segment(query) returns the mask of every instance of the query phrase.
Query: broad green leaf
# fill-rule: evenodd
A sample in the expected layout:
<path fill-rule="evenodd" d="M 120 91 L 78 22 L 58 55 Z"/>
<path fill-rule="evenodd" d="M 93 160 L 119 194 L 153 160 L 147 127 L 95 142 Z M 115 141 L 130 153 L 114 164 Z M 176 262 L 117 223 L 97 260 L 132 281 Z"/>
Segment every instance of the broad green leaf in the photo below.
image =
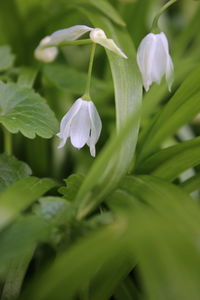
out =
<path fill-rule="evenodd" d="M 63 186 L 58 189 L 59 193 L 63 195 L 64 198 L 71 202 L 72 201 L 74 200 L 77 193 L 84 179 L 84 176 L 80 174 L 73 174 L 68 177 L 68 178 L 64 180 L 66 184 L 66 186 Z"/>
<path fill-rule="evenodd" d="M 200 145 L 200 138 L 196 138 L 194 139 L 180 143 L 176 145 L 162 150 L 157 152 L 153 155 L 148 158 L 142 163 L 137 171 L 140 173 L 151 173 L 157 176 L 168 180 L 172 180 L 174 179 L 185 170 L 186 170 L 200 164 L 200 160 L 198 152 Z"/>
<path fill-rule="evenodd" d="M 124 50 L 129 58 L 126 60 L 108 51 L 106 51 L 109 61 L 114 82 L 116 111 L 116 125 L 118 133 L 123 128 L 126 121 L 133 112 L 139 111 L 141 103 L 142 91 L 142 87 L 135 60 L 135 50 L 131 40 L 127 32 L 118 28 L 113 26 L 108 20 L 92 12 L 88 9 L 87 11 L 83 10 L 95 27 L 100 27 Z M 111 190 L 118 182 L 128 169 L 131 161 L 132 161 L 137 140 L 139 125 L 139 114 L 137 114 L 137 122 L 132 123 L 132 130 L 115 150 L 115 152 L 110 152 L 108 156 L 103 158 L 103 154 L 94 163 L 91 170 L 82 185 L 77 196 L 76 202 L 81 204 L 78 214 L 83 216 L 86 212 L 97 205 L 102 200 L 103 196 Z M 98 196 L 94 198 L 91 190 L 96 188 L 98 185 Z M 101 159 L 101 168 L 99 168 L 100 161 Z"/>
<path fill-rule="evenodd" d="M 6 83 L 0 82 L 0 110 L 1 112 L 0 121 L 6 129 L 12 133 L 16 133 L 20 131 L 23 135 L 29 138 L 34 138 L 36 134 L 44 138 L 50 138 L 55 134 L 58 129 L 58 124 L 54 114 L 41 96 L 33 91 L 32 89 L 26 88 L 21 87 L 16 84 L 12 83 Z"/>
<path fill-rule="evenodd" d="M 20 262 L 23 257 L 26 256 L 27 250 L 34 249 L 38 243 L 43 242 L 49 243 L 52 241 L 52 237 L 56 229 L 60 226 L 68 226 L 67 219 L 70 211 L 69 208 L 69 204 L 64 199 L 57 197 L 44 197 L 39 199 L 39 203 L 34 205 L 33 210 L 33 214 L 24 216 L 17 219 L 12 225 L 8 227 L 1 233 L 0 238 L 0 245 L 1 243 L 0 252 L 0 274 L 3 274 L 9 266 L 11 259 Z M 56 231 L 57 235 L 57 241 L 58 239 L 58 231 Z"/>
<path fill-rule="evenodd" d="M 128 195 L 132 195 L 135 199 L 139 199 L 140 201 L 149 203 L 152 207 L 152 204 L 155 208 L 166 212 L 166 214 L 168 213 L 167 206 L 168 208 L 172 205 L 175 205 L 175 203 L 179 206 L 186 203 L 190 203 L 192 200 L 188 194 L 183 190 L 175 185 L 169 183 L 162 179 L 153 176 L 143 175 L 137 176 L 126 176 L 120 183 L 119 188 L 119 194 L 122 195 L 120 191 L 127 191 Z M 118 193 L 117 189 L 115 193 Z M 120 204 L 123 205 L 123 202 Z"/>
<path fill-rule="evenodd" d="M 123 26 L 125 26 L 125 23 L 116 10 L 111 6 L 107 0 L 98 0 L 100 1 L 93 0 L 89 0 L 89 2 L 103 13 L 109 18 L 117 24 Z"/>
<path fill-rule="evenodd" d="M 100 267 L 104 264 L 109 264 L 109 262 L 124 256 L 124 252 L 126 252 L 126 235 L 124 235 L 126 228 L 126 224 L 124 225 L 122 221 L 118 220 L 116 223 L 94 233 L 86 238 L 81 240 L 68 250 L 61 254 L 47 270 L 36 279 L 23 295 L 22 299 L 27 299 L 27 294 L 30 300 L 35 299 L 62 299 L 64 294 L 67 299 L 74 299 L 76 294 L 82 294 L 84 288 L 97 273 Z"/>
<path fill-rule="evenodd" d="M 153 123 L 148 132 L 148 133 L 140 144 L 138 150 L 138 163 L 139 163 L 150 154 L 156 150 L 162 142 L 168 137 L 173 134 L 183 125 L 191 120 L 200 110 L 200 104 L 199 100 L 200 94 L 199 82 L 200 76 L 200 67 L 198 66 L 185 80 L 177 91 L 167 104 L 163 108 Z"/>
<path fill-rule="evenodd" d="M 73 2 L 68 4 L 69 5 L 75 5 L 73 4 L 79 5 L 87 9 L 88 6 L 94 8 L 95 8 L 105 15 L 108 18 L 114 22 L 118 25 L 123 26 L 125 26 L 125 23 L 121 17 L 115 9 L 110 4 L 107 0 L 97 0 L 99 1 L 93 0 L 74 0 Z"/>
<path fill-rule="evenodd" d="M 32 172 L 29 166 L 25 163 L 16 159 L 14 156 L 10 156 L 5 154 L 0 154 L 0 192 L 15 182 L 23 178 L 30 176 Z"/>
<path fill-rule="evenodd" d="M 184 151 L 165 162 L 161 165 L 156 168 L 152 173 L 153 175 L 172 181 L 180 174 L 184 171 L 200 164 L 199 150 L 200 148 L 199 146 L 195 147 L 191 147 L 190 149 Z"/>
<path fill-rule="evenodd" d="M 5 71 L 8 69 L 10 69 L 13 65 L 15 57 L 11 52 L 11 48 L 8 46 L 0 46 L 0 72 Z"/>
<path fill-rule="evenodd" d="M 67 90 L 71 92 L 76 95 L 80 94 L 80 96 L 84 94 L 87 78 L 87 74 L 74 69 L 62 64 L 54 63 L 55 64 L 46 65 L 44 66 L 43 71 L 44 77 L 47 79 L 52 83 L 58 88 L 63 90 Z M 99 79 L 93 78 L 92 81 L 92 95 L 96 95 L 104 93 L 112 92 L 112 87 L 111 89 L 110 84 L 105 83 Z"/>
<path fill-rule="evenodd" d="M 56 182 L 50 179 L 41 179 L 34 177 L 30 177 L 19 180 L 8 188 L 0 194 L 0 230 L 4 227 L 17 217 L 21 211 L 25 209 L 34 201 L 39 197 L 50 189 L 56 186 L 57 184 Z"/>
<path fill-rule="evenodd" d="M 31 215 L 33 216 L 25 216 L 21 217 L 3 231 L 0 236 L 0 245 L 1 243 L 0 252 L 1 257 L 0 262 L 0 272 L 1 276 L 5 276 L 10 264 L 11 260 L 19 261 L 27 255 L 27 251 L 37 248 L 36 247 L 39 242 L 47 241 L 50 235 L 49 225 L 45 220 L 40 217 Z"/>

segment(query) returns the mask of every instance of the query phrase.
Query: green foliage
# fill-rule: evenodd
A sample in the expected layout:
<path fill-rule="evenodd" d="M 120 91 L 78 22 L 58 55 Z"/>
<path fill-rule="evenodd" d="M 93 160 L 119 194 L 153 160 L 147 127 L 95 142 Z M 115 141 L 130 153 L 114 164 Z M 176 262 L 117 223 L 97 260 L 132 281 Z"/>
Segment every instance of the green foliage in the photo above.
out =
<path fill-rule="evenodd" d="M 3 192 L 1 193 L 0 198 L 0 206 L 1 216 L 0 227 L 1 229 L 13 220 L 19 213 L 25 209 L 35 200 L 44 193 L 50 189 L 56 186 L 55 181 L 48 179 L 41 179 L 34 177 L 29 177 L 20 180 L 16 182 L 8 188 Z"/>
<path fill-rule="evenodd" d="M 175 70 L 175 76 L 171 94 L 167 89 L 164 80 L 159 85 L 153 84 L 148 93 L 142 93 L 142 83 L 136 60 L 136 50 L 142 38 L 148 33 L 157 10 L 162 4 L 160 0 L 76 0 L 70 1 L 8 0 L 0 2 L 0 120 L 2 127 L 0 149 L 8 153 L 0 153 L 0 300 L 7 300 L 52 300 L 87 300 L 178 300 L 198 300 L 200 293 L 200 252 L 199 243 L 200 211 L 199 207 L 200 193 L 200 140 L 198 136 L 200 131 L 199 113 L 200 109 L 200 62 L 199 45 L 200 11 L 199 4 L 191 1 L 179 1 L 165 13 L 159 29 L 167 34 Z M 103 129 L 97 145 L 97 156 L 94 160 L 89 155 L 88 149 L 75 150 L 68 141 L 63 149 L 57 149 L 57 141 L 54 137 L 59 128 L 56 116 L 64 116 L 68 107 L 85 92 L 90 46 L 86 45 L 59 47 L 61 54 L 50 65 L 36 62 L 33 53 L 42 38 L 61 28 L 66 28 L 78 24 L 101 28 L 128 56 L 127 61 L 97 44 L 91 86 L 91 96 L 102 119 Z"/>
<path fill-rule="evenodd" d="M 8 69 L 10 69 L 13 65 L 15 57 L 11 52 L 11 48 L 8 46 L 1 46 L 0 49 L 0 72 L 5 71 Z"/>
<path fill-rule="evenodd" d="M 4 190 L 4 189 L 12 184 L 17 181 L 24 178 L 29 176 L 32 172 L 29 166 L 25 163 L 16 159 L 15 157 L 11 156 L 9 156 L 4 153 L 0 155 L 0 191 Z"/>
<path fill-rule="evenodd" d="M 52 83 L 58 88 L 62 90 L 66 90 L 70 92 L 75 95 L 80 94 L 80 95 L 84 93 L 87 78 L 87 74 L 76 70 L 71 68 L 67 68 L 64 64 L 58 64 L 54 63 L 56 64 L 52 64 L 44 66 L 43 73 L 44 71 L 44 77 Z M 92 85 L 93 87 L 91 95 L 101 94 L 104 92 L 109 89 L 109 85 L 98 79 L 93 79 Z"/>
<path fill-rule="evenodd" d="M 0 82 L 0 104 L 1 112 L 0 121 L 6 128 L 6 129 L 12 133 L 16 133 L 19 131 L 25 136 L 29 138 L 34 138 L 36 134 L 44 138 L 49 138 L 53 136 L 58 129 L 57 121 L 53 113 L 47 105 L 44 99 L 40 95 L 35 93 L 32 89 L 26 88 L 21 87 L 13 83 L 7 83 Z"/>

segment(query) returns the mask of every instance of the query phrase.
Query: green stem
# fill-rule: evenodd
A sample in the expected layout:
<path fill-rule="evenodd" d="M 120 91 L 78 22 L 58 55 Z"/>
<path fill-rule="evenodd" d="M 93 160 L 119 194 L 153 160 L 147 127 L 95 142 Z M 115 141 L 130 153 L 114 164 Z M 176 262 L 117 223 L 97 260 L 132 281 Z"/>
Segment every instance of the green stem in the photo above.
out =
<path fill-rule="evenodd" d="M 167 2 L 158 12 L 155 17 L 153 21 L 152 28 L 152 30 L 150 31 L 157 33 L 159 31 L 158 26 L 158 22 L 159 18 L 163 12 L 176 2 L 179 0 L 171 0 Z"/>
<path fill-rule="evenodd" d="M 4 149 L 5 153 L 6 153 L 10 155 L 12 154 L 12 134 L 5 128 L 3 128 L 4 138 Z"/>
<path fill-rule="evenodd" d="M 91 100 L 90 95 L 91 78 L 92 74 L 92 70 L 93 66 L 94 58 L 95 53 L 96 45 L 94 42 L 92 45 L 89 64 L 88 70 L 88 74 L 86 86 L 85 92 L 82 98 L 85 100 Z"/>
<path fill-rule="evenodd" d="M 50 44 L 42 46 L 41 48 L 57 47 L 68 46 L 70 46 L 85 45 L 93 43 L 91 40 L 92 39 L 82 39 L 84 40 L 79 40 L 65 41 L 58 44 Z"/>

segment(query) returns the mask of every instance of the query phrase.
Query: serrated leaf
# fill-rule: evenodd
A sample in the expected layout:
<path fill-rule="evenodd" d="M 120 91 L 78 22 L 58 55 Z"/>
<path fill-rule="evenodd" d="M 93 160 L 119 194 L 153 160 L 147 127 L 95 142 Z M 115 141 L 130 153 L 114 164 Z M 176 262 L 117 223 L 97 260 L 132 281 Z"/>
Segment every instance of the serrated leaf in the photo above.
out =
<path fill-rule="evenodd" d="M 62 187 L 60 187 L 58 191 L 62 194 L 64 198 L 71 202 L 74 200 L 77 193 L 80 188 L 81 185 L 84 179 L 84 176 L 80 174 L 73 174 L 68 177 L 68 178 L 64 180 L 66 184 L 66 186 Z"/>
<path fill-rule="evenodd" d="M 30 176 L 32 172 L 29 166 L 25 163 L 16 159 L 14 156 L 10 156 L 6 154 L 0 154 L 0 192 L 15 182 L 23 178 Z"/>
<path fill-rule="evenodd" d="M 27 208 L 31 203 L 50 189 L 56 186 L 58 184 L 52 180 L 47 178 L 41 179 L 34 177 L 29 177 L 20 180 L 15 183 L 8 188 L 0 194 L 0 230 L 8 224 L 18 216 L 20 212 Z"/>
<path fill-rule="evenodd" d="M 0 82 L 0 121 L 6 128 L 6 129 L 12 133 L 16 133 L 20 131 L 23 135 L 29 138 L 34 138 L 36 134 L 44 138 L 50 138 L 57 132 L 58 128 L 58 123 L 53 112 L 51 110 L 44 99 L 40 95 L 36 93 L 31 89 L 21 87 L 16 84 L 12 83 L 7 83 Z"/>
<path fill-rule="evenodd" d="M 0 72 L 5 71 L 13 66 L 14 60 L 15 60 L 15 56 L 11 53 L 11 48 L 9 46 L 5 45 L 6 46 L 0 46 Z"/>

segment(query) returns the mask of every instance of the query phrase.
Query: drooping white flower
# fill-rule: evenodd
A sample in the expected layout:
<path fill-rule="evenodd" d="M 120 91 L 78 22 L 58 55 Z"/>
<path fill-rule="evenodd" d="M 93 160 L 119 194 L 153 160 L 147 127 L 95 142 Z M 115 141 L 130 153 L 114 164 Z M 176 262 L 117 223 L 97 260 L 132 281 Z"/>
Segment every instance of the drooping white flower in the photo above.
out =
<path fill-rule="evenodd" d="M 45 48 L 44 46 L 48 45 L 50 43 L 51 39 L 48 35 L 47 37 L 43 38 L 40 43 L 38 47 L 35 50 L 34 54 L 37 59 L 47 63 L 53 62 L 56 57 L 58 53 L 58 51 L 57 47 L 51 47 Z"/>
<path fill-rule="evenodd" d="M 90 35 L 91 40 L 96 43 L 99 44 L 105 48 L 106 48 L 120 56 L 127 59 L 128 58 L 123 52 L 115 43 L 112 39 L 107 38 L 105 33 L 102 29 L 98 28 L 94 28 L 96 29 L 91 30 Z"/>
<path fill-rule="evenodd" d="M 86 144 L 89 146 L 91 155 L 94 157 L 96 153 L 95 146 L 99 138 L 102 127 L 101 120 L 95 106 L 92 101 L 87 101 L 80 98 L 75 101 L 75 102 L 70 109 L 61 120 L 60 131 L 57 135 L 61 140 L 58 149 L 64 146 L 68 138 L 70 137 L 71 142 L 74 147 L 80 149 Z"/>
<path fill-rule="evenodd" d="M 105 33 L 102 29 L 96 28 L 92 28 L 88 26 L 82 25 L 77 25 L 64 29 L 59 30 L 53 33 L 49 36 L 43 39 L 38 46 L 35 51 L 35 56 L 36 58 L 45 62 L 49 62 L 53 61 L 56 57 L 58 52 L 57 47 L 60 44 L 64 43 L 64 42 L 76 40 L 83 35 L 88 32 L 90 32 L 90 37 L 93 42 L 99 44 L 120 56 L 124 57 L 122 58 L 127 58 L 127 57 L 122 51 L 114 42 L 112 39 L 108 39 L 105 34 Z M 46 47 L 49 45 L 48 49 Z M 53 45 L 53 47 L 50 46 Z"/>
<path fill-rule="evenodd" d="M 173 80 L 173 70 L 174 72 L 173 63 L 171 57 L 169 53 L 169 48 L 167 39 L 165 34 L 162 32 L 158 34 L 150 33 L 141 41 L 138 49 L 137 56 L 137 61 L 140 71 L 142 75 L 143 84 L 146 91 L 148 91 L 150 86 L 154 82 L 160 83 L 161 80 L 164 74 L 169 85 L 168 86 L 170 92 L 171 87 Z"/>

